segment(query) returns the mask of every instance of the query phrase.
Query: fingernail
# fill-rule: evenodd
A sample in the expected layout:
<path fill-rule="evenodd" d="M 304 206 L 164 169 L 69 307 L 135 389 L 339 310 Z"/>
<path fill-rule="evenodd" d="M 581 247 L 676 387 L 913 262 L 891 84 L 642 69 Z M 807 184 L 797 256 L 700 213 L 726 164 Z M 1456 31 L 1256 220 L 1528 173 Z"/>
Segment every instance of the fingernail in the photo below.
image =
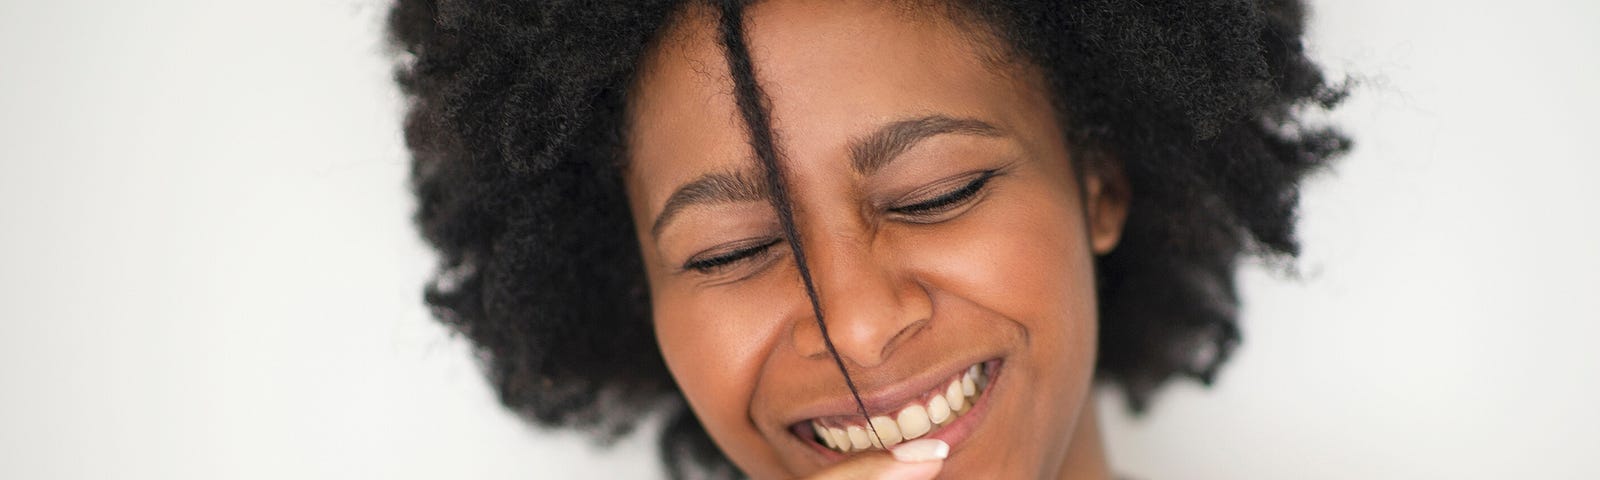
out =
<path fill-rule="evenodd" d="M 945 459 L 949 453 L 949 445 L 941 440 L 929 438 L 911 441 L 903 443 L 892 448 L 891 453 L 897 461 L 905 463 L 925 462 Z"/>

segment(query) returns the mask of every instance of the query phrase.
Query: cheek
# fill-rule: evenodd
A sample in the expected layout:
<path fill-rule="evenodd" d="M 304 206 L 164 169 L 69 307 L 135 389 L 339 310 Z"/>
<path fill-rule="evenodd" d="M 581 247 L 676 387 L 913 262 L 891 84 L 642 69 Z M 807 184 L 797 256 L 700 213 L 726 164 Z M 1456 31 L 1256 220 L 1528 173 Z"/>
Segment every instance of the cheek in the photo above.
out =
<path fill-rule="evenodd" d="M 919 251 L 938 289 L 994 312 L 1025 329 L 1031 348 L 1077 347 L 1085 336 L 1092 338 L 1095 318 L 1093 266 L 1080 207 L 1071 181 L 1035 176 L 999 185 L 985 202 L 955 225 L 907 239 L 904 244 Z"/>
<path fill-rule="evenodd" d="M 1008 454 L 1039 457 L 1043 465 L 1060 459 L 1066 450 L 1092 381 L 1097 339 L 1097 316 L 1093 261 L 1073 181 L 1039 177 L 1005 184 L 970 213 L 971 219 L 921 239 L 918 256 L 938 272 L 930 277 L 941 293 L 992 313 L 994 318 L 975 328 L 1000 328 L 1018 331 L 1021 342 L 1010 350 L 1005 374 L 1014 376 L 1009 385 L 1021 386 L 1002 408 L 1015 413 L 999 417 L 1016 420 L 1005 441 Z"/>
<path fill-rule="evenodd" d="M 695 414 L 724 453 L 746 470 L 761 471 L 761 465 L 775 465 L 777 461 L 773 451 L 755 428 L 750 417 L 750 405 L 764 361 L 777 343 L 784 319 L 793 314 L 785 307 L 795 302 L 772 300 L 790 295 L 797 288 L 784 282 L 789 269 L 777 268 L 739 284 L 705 288 L 681 286 L 681 292 L 670 288 L 654 293 L 654 321 L 659 344 L 668 367 Z"/>
<path fill-rule="evenodd" d="M 1008 231 L 1007 242 L 994 241 L 990 261 L 995 266 L 990 279 L 1003 288 L 989 290 L 988 304 L 1027 329 L 1030 349 L 1035 351 L 1034 360 L 1054 363 L 1059 372 L 1079 370 L 1062 368 L 1092 364 L 1097 320 L 1093 257 L 1078 202 L 1074 191 L 1065 188 L 1053 190 L 1040 188 L 1034 197 L 1040 200 L 1016 211 L 994 229 Z"/>

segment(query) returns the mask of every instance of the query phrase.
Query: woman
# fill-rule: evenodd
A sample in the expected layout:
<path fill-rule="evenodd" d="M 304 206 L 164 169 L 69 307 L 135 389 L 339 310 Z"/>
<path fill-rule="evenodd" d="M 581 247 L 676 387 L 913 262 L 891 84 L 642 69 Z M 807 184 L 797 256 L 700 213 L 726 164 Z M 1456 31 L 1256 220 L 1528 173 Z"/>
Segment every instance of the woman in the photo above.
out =
<path fill-rule="evenodd" d="M 398 78 L 411 103 L 407 125 L 422 232 L 441 254 L 442 266 L 426 296 L 436 315 L 475 343 L 504 404 L 540 424 L 587 429 L 608 438 L 626 431 L 644 414 L 668 410 L 661 450 L 674 477 L 847 478 L 1108 478 L 1090 392 L 1096 382 L 1120 387 L 1136 410 L 1173 375 L 1208 381 L 1238 340 L 1233 272 L 1242 255 L 1293 256 L 1298 183 L 1348 146 L 1337 132 L 1302 124 L 1303 111 L 1333 106 L 1341 96 L 1302 53 L 1302 5 L 1292 0 L 989 2 L 636 1 L 599 6 L 551 2 L 521 4 L 400 0 L 390 16 L 394 43 L 404 52 Z"/>

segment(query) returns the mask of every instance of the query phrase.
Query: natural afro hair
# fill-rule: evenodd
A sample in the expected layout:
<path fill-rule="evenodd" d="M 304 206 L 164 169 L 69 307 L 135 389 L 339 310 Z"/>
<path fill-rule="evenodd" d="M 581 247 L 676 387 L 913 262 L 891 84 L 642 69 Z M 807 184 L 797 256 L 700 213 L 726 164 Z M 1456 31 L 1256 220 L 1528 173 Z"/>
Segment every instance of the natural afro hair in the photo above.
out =
<path fill-rule="evenodd" d="M 667 410 L 661 449 L 672 475 L 738 476 L 682 402 L 656 347 L 643 268 L 620 176 L 624 110 L 639 61 L 688 0 L 485 2 L 458 0 L 396 0 L 388 26 L 398 59 L 396 78 L 410 105 L 404 129 L 411 153 L 417 224 L 439 255 L 439 268 L 424 297 L 436 316 L 472 342 L 504 405 L 540 425 L 586 429 L 608 440 L 628 431 L 644 412 Z M 1156 389 L 1174 375 L 1209 382 L 1240 338 L 1234 273 L 1243 256 L 1286 258 L 1299 253 L 1294 228 L 1301 180 L 1348 149 L 1349 141 L 1337 131 L 1304 122 L 1305 112 L 1335 107 L 1345 90 L 1326 81 L 1303 47 L 1305 11 L 1300 0 L 948 1 L 992 32 L 1016 59 L 1043 73 L 1064 124 L 1063 137 L 1077 158 L 1120 168 L 1134 192 L 1121 243 L 1096 261 L 1100 304 L 1098 378 L 1121 388 L 1133 408 L 1141 410 Z"/>

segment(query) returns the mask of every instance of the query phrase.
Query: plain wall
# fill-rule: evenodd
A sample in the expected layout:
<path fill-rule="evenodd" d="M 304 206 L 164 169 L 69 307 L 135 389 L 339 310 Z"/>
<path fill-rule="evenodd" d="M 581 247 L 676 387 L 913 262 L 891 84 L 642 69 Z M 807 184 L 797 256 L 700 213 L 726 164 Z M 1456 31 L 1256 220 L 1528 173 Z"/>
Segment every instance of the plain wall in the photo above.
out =
<path fill-rule="evenodd" d="M 432 262 L 409 222 L 411 201 L 404 185 L 408 160 L 398 132 L 400 107 L 381 44 L 381 3 L 355 0 L 185 1 L 5 1 L 0 4 L 0 347 L 0 477 L 22 479 L 394 478 L 650 478 L 658 476 L 653 440 L 637 436 L 606 452 L 573 433 L 539 433 L 499 409 L 462 343 L 428 318 L 418 294 Z M 1164 393 L 1149 416 L 1131 419 L 1112 395 L 1102 397 L 1112 463 L 1119 472 L 1148 479 L 1600 478 L 1600 357 L 1592 346 L 1600 335 L 1600 224 L 1600 163 L 1592 148 L 1600 105 L 1600 3 L 1588 1 L 1317 0 L 1310 45 L 1330 70 L 1358 79 L 1351 101 L 1333 117 L 1358 140 L 1356 152 L 1310 183 L 1303 203 L 1301 280 L 1252 267 L 1242 274 L 1245 343 L 1213 389 L 1178 383 Z"/>

